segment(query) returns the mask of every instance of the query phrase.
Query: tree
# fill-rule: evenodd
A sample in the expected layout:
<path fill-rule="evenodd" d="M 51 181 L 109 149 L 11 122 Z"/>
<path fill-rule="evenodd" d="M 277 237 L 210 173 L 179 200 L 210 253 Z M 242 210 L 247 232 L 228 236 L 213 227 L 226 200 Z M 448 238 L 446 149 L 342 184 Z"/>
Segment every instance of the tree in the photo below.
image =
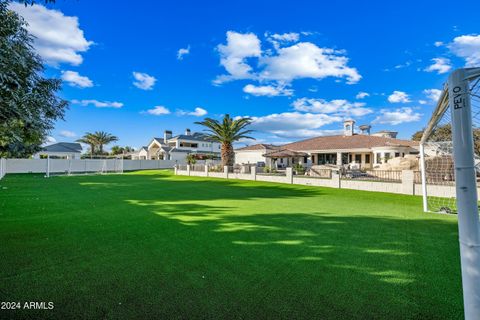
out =
<path fill-rule="evenodd" d="M 86 133 L 85 133 L 83 137 L 75 141 L 86 144 L 90 146 L 90 157 L 92 157 L 95 152 L 96 142 L 94 134 L 88 132 Z"/>
<path fill-rule="evenodd" d="M 0 157 L 27 157 L 40 150 L 42 144 L 47 138 L 49 132 L 54 126 L 55 121 L 63 118 L 65 110 L 68 106 L 67 102 L 56 96 L 57 91 L 61 90 L 61 80 L 44 78 L 43 75 L 44 67 L 41 59 L 35 52 L 32 45 L 33 37 L 26 31 L 26 23 L 23 18 L 8 8 L 9 1 L 0 0 L 0 146 Z"/>
<path fill-rule="evenodd" d="M 102 131 L 96 131 L 92 136 L 92 137 L 95 142 L 95 146 L 98 147 L 98 152 L 99 154 L 103 154 L 103 147 L 108 144 L 119 140 L 118 137 L 115 136 L 109 133 Z"/>
<path fill-rule="evenodd" d="M 120 154 L 134 152 L 134 149 L 131 147 L 127 146 L 123 147 L 116 145 L 111 148 L 111 152 L 109 152 L 113 155 L 118 155 Z"/>
<path fill-rule="evenodd" d="M 186 158 L 187 164 L 192 165 L 194 165 L 196 162 L 197 161 L 195 155 L 193 154 L 188 154 Z"/>
<path fill-rule="evenodd" d="M 429 138 L 428 141 L 433 142 L 452 141 L 452 129 L 451 124 L 444 124 L 446 125 L 441 125 L 434 129 Z M 480 155 L 480 128 L 473 128 L 474 150 L 475 154 Z M 412 140 L 416 141 L 420 141 L 423 135 L 424 129 L 414 133 L 412 136 Z"/>
<path fill-rule="evenodd" d="M 204 121 L 194 123 L 204 126 L 208 129 L 204 130 L 208 132 L 207 137 L 211 140 L 221 143 L 221 150 L 222 166 L 230 166 L 234 164 L 234 156 L 233 143 L 241 139 L 255 139 L 247 135 L 254 130 L 244 130 L 252 121 L 252 119 L 247 117 L 233 120 L 227 113 L 224 117 L 222 122 L 211 118 L 205 118 Z"/>

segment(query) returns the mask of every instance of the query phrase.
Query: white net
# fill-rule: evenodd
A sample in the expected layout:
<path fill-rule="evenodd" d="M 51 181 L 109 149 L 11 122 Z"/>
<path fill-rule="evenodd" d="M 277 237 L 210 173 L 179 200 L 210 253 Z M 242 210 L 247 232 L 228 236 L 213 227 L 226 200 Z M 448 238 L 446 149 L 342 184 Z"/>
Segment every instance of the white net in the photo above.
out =
<path fill-rule="evenodd" d="M 455 194 L 455 173 L 453 152 L 451 108 L 448 103 L 448 94 L 445 88 L 432 117 L 422 138 L 424 150 L 424 157 L 422 169 L 424 174 L 423 183 L 425 184 L 427 205 L 430 212 L 449 213 L 457 213 L 457 208 Z M 474 145 L 477 170 L 477 177 L 480 167 L 480 86 L 479 79 L 471 81 L 469 96 L 471 103 Z"/>

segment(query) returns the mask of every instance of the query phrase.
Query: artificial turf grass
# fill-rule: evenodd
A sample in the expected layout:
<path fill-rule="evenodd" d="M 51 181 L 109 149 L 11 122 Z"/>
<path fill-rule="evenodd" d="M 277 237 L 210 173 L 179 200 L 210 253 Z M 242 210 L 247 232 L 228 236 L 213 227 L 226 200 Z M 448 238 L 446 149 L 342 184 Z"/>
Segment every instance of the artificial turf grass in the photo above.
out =
<path fill-rule="evenodd" d="M 128 318 L 151 317 L 174 318 L 211 318 L 434 319 L 462 319 L 462 306 L 456 217 L 422 214 L 420 197 L 346 190 L 256 182 L 174 176 L 168 171 L 144 171 L 120 175 L 84 176 L 43 178 L 37 175 L 8 175 L 0 184 L 7 188 L 0 191 L 0 281 L 1 301 L 54 301 L 55 310 L 3 312 L 10 317 L 89 318 Z"/>

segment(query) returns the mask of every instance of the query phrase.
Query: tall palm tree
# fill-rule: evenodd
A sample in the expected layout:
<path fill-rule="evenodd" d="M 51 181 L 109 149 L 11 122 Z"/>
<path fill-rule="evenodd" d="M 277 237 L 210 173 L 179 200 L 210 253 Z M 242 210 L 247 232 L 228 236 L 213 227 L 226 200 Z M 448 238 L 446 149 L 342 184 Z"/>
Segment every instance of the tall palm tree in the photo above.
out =
<path fill-rule="evenodd" d="M 118 137 L 115 136 L 109 133 L 102 131 L 97 131 L 93 134 L 93 138 L 96 143 L 96 145 L 100 154 L 103 154 L 103 147 L 108 144 L 119 140 Z"/>
<path fill-rule="evenodd" d="M 96 141 L 93 133 L 88 132 L 84 134 L 83 137 L 75 141 L 78 142 L 83 143 L 89 145 L 90 147 L 90 155 L 91 159 L 94 153 L 95 153 Z"/>
<path fill-rule="evenodd" d="M 256 140 L 252 137 L 246 136 L 254 130 L 244 130 L 252 121 L 252 119 L 247 117 L 246 118 L 232 119 L 227 113 L 221 122 L 217 120 L 209 118 L 205 118 L 204 121 L 196 122 L 195 123 L 206 127 L 207 137 L 212 140 L 221 143 L 221 150 L 222 166 L 231 166 L 234 162 L 234 156 L 233 143 L 241 139 L 251 139 Z"/>

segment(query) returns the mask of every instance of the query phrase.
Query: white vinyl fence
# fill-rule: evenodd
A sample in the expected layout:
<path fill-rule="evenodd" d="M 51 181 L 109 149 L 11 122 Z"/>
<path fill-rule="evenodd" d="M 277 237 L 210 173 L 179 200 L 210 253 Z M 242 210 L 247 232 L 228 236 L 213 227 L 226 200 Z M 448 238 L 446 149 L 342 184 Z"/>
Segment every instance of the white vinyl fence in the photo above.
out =
<path fill-rule="evenodd" d="M 5 176 L 6 172 L 6 159 L 0 158 L 0 180 Z"/>
<path fill-rule="evenodd" d="M 47 173 L 48 170 L 51 173 L 69 173 L 98 172 L 105 171 L 109 172 L 128 171 L 154 169 L 173 169 L 176 164 L 185 164 L 181 161 L 169 160 L 132 160 L 110 159 L 106 160 L 102 159 L 50 159 L 48 164 L 48 159 L 2 159 L 1 166 L 2 178 L 4 174 L 17 173 Z"/>

